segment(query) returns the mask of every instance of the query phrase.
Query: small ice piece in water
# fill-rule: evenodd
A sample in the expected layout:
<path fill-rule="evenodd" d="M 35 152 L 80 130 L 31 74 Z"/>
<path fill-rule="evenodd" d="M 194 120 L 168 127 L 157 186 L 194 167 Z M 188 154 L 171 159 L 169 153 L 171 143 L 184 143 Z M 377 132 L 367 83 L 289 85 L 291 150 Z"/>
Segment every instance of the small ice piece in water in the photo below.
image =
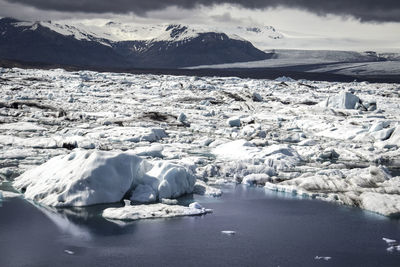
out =
<path fill-rule="evenodd" d="M 388 246 L 386 250 L 389 252 L 399 251 L 400 253 L 400 246 L 397 241 L 397 240 L 386 238 L 382 238 L 382 240 L 386 242 L 387 246 Z"/>
<path fill-rule="evenodd" d="M 332 259 L 332 257 L 326 256 L 315 256 L 314 259 L 317 260 L 321 260 L 321 259 L 326 261 L 330 261 L 328 260 Z"/>
<path fill-rule="evenodd" d="M 223 234 L 228 235 L 235 235 L 236 233 L 236 231 L 229 230 L 225 230 L 220 232 Z"/>
<path fill-rule="evenodd" d="M 64 250 L 64 252 L 70 255 L 74 255 L 76 253 L 70 250 L 66 250 L 68 249 Z"/>
<path fill-rule="evenodd" d="M 386 249 L 388 252 L 392 252 L 396 251 L 400 252 L 400 245 L 396 245 L 398 246 L 390 246 Z"/>
<path fill-rule="evenodd" d="M 397 243 L 397 241 L 393 239 L 385 238 L 383 238 L 381 239 L 387 243 L 387 245 L 392 246 L 396 245 Z"/>

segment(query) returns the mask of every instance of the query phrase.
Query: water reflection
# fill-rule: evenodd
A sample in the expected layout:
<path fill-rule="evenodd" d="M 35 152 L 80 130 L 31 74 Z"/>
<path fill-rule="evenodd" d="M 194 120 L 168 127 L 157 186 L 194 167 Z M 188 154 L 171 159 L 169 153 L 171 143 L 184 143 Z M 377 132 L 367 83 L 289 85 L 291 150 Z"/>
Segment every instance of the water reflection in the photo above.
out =
<path fill-rule="evenodd" d="M 57 226 L 62 233 L 84 240 L 89 240 L 98 236 L 117 235 L 135 232 L 134 231 L 135 229 L 134 225 L 125 224 L 108 221 L 101 216 L 103 210 L 110 207 L 122 207 L 121 203 L 106 205 L 99 205 L 87 207 L 54 208 L 42 206 L 31 202 L 31 204 L 39 210 Z M 128 226 L 123 228 L 120 226 Z"/>
<path fill-rule="evenodd" d="M 176 220 L 176 218 L 168 219 L 160 219 L 141 221 L 130 221 L 107 220 L 101 216 L 104 209 L 111 207 L 123 207 L 122 203 L 102 205 L 98 205 L 87 207 L 55 208 L 46 207 L 30 202 L 34 207 L 45 215 L 63 233 L 69 236 L 83 240 L 91 240 L 103 236 L 110 236 L 131 234 L 139 230 L 142 224 L 152 224 L 155 231 L 160 227 L 163 228 L 161 223 L 171 220 Z M 280 200 L 288 201 L 286 205 L 297 201 L 296 200 L 303 197 L 294 195 L 290 193 L 272 191 L 261 187 L 232 184 L 228 184 L 221 187 L 224 193 L 222 197 L 216 198 L 207 196 L 191 195 L 187 195 L 178 199 L 178 205 L 187 205 L 193 201 L 197 201 L 201 203 L 206 207 L 216 208 L 216 214 L 219 216 L 221 212 L 244 213 L 248 212 L 241 210 L 237 205 L 241 202 L 249 200 L 261 201 L 267 199 L 273 203 Z M 387 218 L 376 214 L 364 211 L 353 207 L 339 206 L 336 208 L 353 216 L 361 216 L 368 220 L 387 220 Z M 184 217 L 186 222 L 198 222 L 199 218 Z M 322 202 L 305 198 L 301 203 L 308 205 L 303 201 L 319 205 L 314 202 Z M 259 208 L 264 210 L 266 203 L 262 204 Z M 206 219 L 213 215 L 207 215 L 203 217 Z"/>
<path fill-rule="evenodd" d="M 86 227 L 83 225 L 79 225 L 73 222 L 69 219 L 67 215 L 57 212 L 57 210 L 47 207 L 32 203 L 32 204 L 56 225 L 62 233 L 67 234 L 74 237 L 79 238 L 86 240 L 90 240 L 91 238 L 90 230 Z"/>

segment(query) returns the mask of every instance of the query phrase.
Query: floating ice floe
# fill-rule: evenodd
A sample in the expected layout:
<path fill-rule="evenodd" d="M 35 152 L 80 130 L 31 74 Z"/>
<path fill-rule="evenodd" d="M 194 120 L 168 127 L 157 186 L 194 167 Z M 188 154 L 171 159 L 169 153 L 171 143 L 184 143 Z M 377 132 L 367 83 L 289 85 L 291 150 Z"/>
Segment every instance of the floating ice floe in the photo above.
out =
<path fill-rule="evenodd" d="M 163 198 L 175 198 L 187 193 L 192 193 L 196 179 L 185 167 L 162 161 L 150 163 L 131 152 L 110 152 L 91 150 L 79 150 L 66 155 L 53 158 L 44 164 L 30 170 L 17 177 L 13 183 L 14 187 L 23 192 L 26 198 L 50 206 L 84 206 L 102 203 L 111 203 L 120 201 L 126 196 L 130 196 L 132 200 L 142 202 L 151 202 Z"/>
<path fill-rule="evenodd" d="M 155 204 L 143 205 L 127 205 L 123 207 L 119 208 L 108 208 L 103 211 L 102 216 L 107 219 L 114 220 L 123 220 L 130 221 L 142 219 L 169 218 L 173 217 L 201 215 L 212 212 L 212 210 L 203 208 L 202 206 L 197 203 L 189 206 L 189 207 L 177 205 L 170 205 L 159 203 Z"/>
<path fill-rule="evenodd" d="M 2 190 L 0 190 L 0 200 L 3 199 L 14 198 L 23 196 L 22 195 L 22 194 L 14 192 Z"/>
<path fill-rule="evenodd" d="M 397 241 L 397 240 L 386 238 L 382 238 L 382 240 L 386 242 L 387 246 L 388 246 L 386 250 L 389 252 L 393 252 L 397 251 L 400 252 L 400 246 L 398 242 Z"/>
<path fill-rule="evenodd" d="M 69 255 L 73 255 L 76 253 L 70 250 L 66 250 L 68 249 L 64 250 L 65 253 Z"/>
<path fill-rule="evenodd" d="M 228 230 L 224 230 L 220 232 L 223 234 L 228 235 L 235 235 L 236 233 L 236 231 Z"/>
<path fill-rule="evenodd" d="M 399 244 L 397 242 L 397 240 L 386 238 L 382 238 L 383 242 L 384 240 L 388 246 L 391 246 Z"/>
<path fill-rule="evenodd" d="M 386 249 L 388 252 L 392 252 L 396 251 L 400 252 L 400 245 L 396 245 L 398 246 L 390 246 Z"/>

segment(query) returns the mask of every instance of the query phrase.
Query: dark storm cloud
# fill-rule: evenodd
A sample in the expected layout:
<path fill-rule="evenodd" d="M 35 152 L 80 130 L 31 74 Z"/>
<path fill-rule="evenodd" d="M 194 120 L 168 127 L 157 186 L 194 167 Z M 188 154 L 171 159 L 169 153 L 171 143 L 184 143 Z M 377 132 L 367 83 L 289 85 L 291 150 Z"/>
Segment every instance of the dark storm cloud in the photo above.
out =
<path fill-rule="evenodd" d="M 44 10 L 54 10 L 64 12 L 106 13 L 115 13 L 122 14 L 132 12 L 141 15 L 145 15 L 147 11 L 161 10 L 167 7 L 174 6 L 190 9 L 201 5 L 208 6 L 225 3 L 232 4 L 252 9 L 258 9 L 274 7 L 286 7 L 304 9 L 316 13 L 320 15 L 333 14 L 344 16 L 353 16 L 363 21 L 381 21 L 379 22 L 392 21 L 400 22 L 400 0 L 5 0 L 11 3 L 18 3 L 38 8 Z"/>

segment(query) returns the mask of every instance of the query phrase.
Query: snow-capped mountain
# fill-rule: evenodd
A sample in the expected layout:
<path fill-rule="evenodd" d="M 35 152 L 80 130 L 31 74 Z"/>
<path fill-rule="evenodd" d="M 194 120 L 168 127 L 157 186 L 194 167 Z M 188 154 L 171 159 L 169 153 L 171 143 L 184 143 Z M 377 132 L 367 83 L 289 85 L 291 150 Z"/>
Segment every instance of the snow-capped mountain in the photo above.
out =
<path fill-rule="evenodd" d="M 37 22 L 23 22 L 8 18 L 0 19 L 0 59 L 16 60 L 28 62 L 33 62 L 82 66 L 108 66 L 112 67 L 123 66 L 128 66 L 125 58 L 117 53 L 109 45 L 105 45 L 105 40 L 98 40 L 93 36 L 80 32 L 80 36 L 69 34 L 73 29 L 77 35 L 77 31 L 73 28 L 66 28 L 65 32 L 61 33 L 45 26 L 51 24 L 50 22 L 45 23 Z M 58 30 L 62 29 L 59 26 Z"/>
<path fill-rule="evenodd" d="M 61 34 L 68 35 L 72 35 L 78 39 L 88 39 L 89 35 L 98 39 L 106 39 L 114 42 L 123 41 L 133 41 L 131 40 L 144 41 L 154 40 L 163 41 L 177 41 L 196 37 L 201 33 L 209 32 L 220 33 L 225 33 L 229 38 L 242 40 L 246 40 L 252 43 L 260 43 L 284 38 L 284 35 L 271 26 L 258 27 L 230 26 L 223 26 L 211 27 L 203 25 L 162 24 L 152 24 L 148 25 L 128 23 L 124 23 L 111 21 L 103 23 L 64 21 L 55 22 L 46 21 L 38 23 L 49 28 Z M 30 24 L 23 21 L 22 25 Z M 263 48 L 261 44 L 259 49 Z"/>
<path fill-rule="evenodd" d="M 60 23 L 48 21 L 38 22 L 27 22 L 3 17 L 0 21 L 0 58 L 15 60 L 84 66 L 111 67 L 118 67 L 173 68 L 207 64 L 216 64 L 249 61 L 267 59 L 269 54 L 257 49 L 248 41 L 236 34 L 242 32 L 250 32 L 250 34 L 257 32 L 256 28 L 250 29 L 237 28 L 236 32 L 228 33 L 208 28 L 175 24 L 167 25 L 162 24 L 149 26 L 125 24 L 113 22 L 109 22 L 102 25 L 87 25 L 80 23 Z M 274 37 L 279 38 L 279 33 Z M 258 29 L 260 34 L 263 30 Z"/>

